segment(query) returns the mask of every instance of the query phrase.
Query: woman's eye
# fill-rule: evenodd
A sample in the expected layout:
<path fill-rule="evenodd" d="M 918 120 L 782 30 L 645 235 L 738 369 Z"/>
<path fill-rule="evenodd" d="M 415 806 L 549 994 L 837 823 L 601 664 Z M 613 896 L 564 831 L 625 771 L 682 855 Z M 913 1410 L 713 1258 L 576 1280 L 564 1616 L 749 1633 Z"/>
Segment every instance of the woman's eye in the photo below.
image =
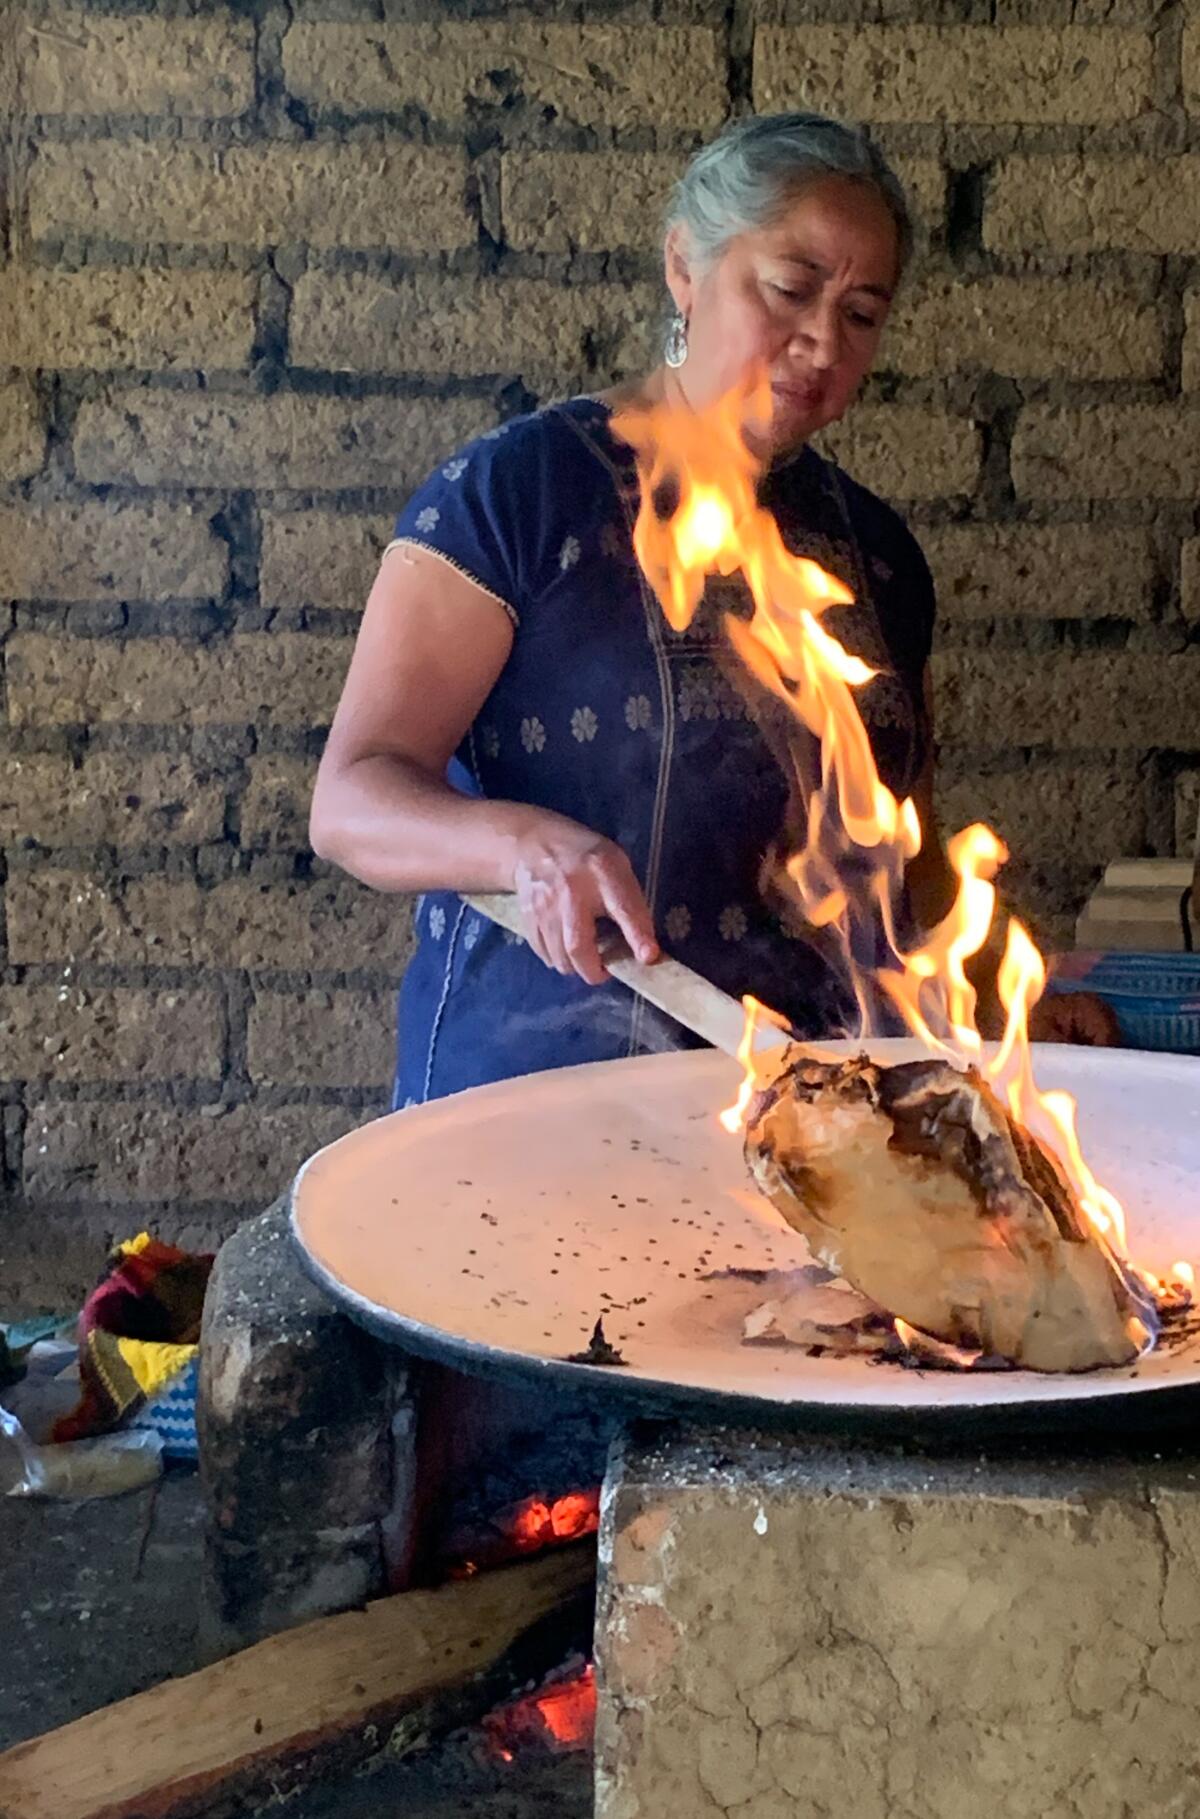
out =
<path fill-rule="evenodd" d="M 851 322 L 857 327 L 873 330 L 879 326 L 877 320 L 872 316 L 861 312 L 851 311 L 849 315 Z"/>
<path fill-rule="evenodd" d="M 772 283 L 771 288 L 779 295 L 794 303 L 803 303 L 810 300 L 810 294 L 778 283 Z"/>

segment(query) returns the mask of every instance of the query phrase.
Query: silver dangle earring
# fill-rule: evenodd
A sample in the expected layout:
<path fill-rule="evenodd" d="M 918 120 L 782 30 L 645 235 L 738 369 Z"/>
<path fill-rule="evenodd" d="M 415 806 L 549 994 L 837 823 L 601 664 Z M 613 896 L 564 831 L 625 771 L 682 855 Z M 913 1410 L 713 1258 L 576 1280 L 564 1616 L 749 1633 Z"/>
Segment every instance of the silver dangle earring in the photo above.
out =
<path fill-rule="evenodd" d="M 667 366 L 676 370 L 683 366 L 688 356 L 687 323 L 681 313 L 676 313 L 672 318 L 665 342 L 664 357 Z"/>

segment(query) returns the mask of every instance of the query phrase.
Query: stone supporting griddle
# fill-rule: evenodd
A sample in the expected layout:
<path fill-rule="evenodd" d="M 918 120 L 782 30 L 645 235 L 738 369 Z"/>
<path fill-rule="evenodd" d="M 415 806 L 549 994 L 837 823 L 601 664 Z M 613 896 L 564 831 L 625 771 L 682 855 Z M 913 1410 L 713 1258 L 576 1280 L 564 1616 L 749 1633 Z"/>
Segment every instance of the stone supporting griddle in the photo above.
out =
<path fill-rule="evenodd" d="M 598 1623 L 597 1819 L 962 1819 L 1122 1819 L 1135 1812 L 1180 1819 L 1200 1813 L 1200 1464 L 1145 1453 L 1140 1460 L 935 1458 L 717 1433 L 615 1449 L 603 1495 Z"/>
<path fill-rule="evenodd" d="M 487 1566 L 515 1550 L 508 1524 L 525 1499 L 597 1491 L 620 1412 L 552 1385 L 535 1391 L 476 1378 L 410 1358 L 401 1347 L 375 1338 L 351 1319 L 303 1270 L 282 1201 L 238 1230 L 219 1251 L 205 1304 L 197 1417 L 206 1512 L 204 1626 L 209 1656 L 245 1647 L 290 1626 L 420 1583 L 436 1583 L 461 1555 Z"/>
<path fill-rule="evenodd" d="M 412 1545 L 415 1417 L 405 1355 L 365 1334 L 305 1275 L 294 1253 L 284 1201 L 235 1232 L 219 1251 L 205 1304 L 197 1417 L 206 1505 L 204 1624 L 209 1654 L 245 1647 L 291 1625 L 377 1598 L 402 1571 Z"/>

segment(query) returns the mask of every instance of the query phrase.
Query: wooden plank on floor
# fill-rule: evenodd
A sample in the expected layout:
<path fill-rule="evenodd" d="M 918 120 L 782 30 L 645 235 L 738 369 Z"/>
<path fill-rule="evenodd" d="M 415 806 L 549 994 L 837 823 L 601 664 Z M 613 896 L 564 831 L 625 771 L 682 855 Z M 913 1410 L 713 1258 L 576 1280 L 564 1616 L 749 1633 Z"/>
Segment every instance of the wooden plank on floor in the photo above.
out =
<path fill-rule="evenodd" d="M 430 1591 L 409 1592 L 295 1628 L 187 1676 L 163 1684 L 0 1753 L 0 1819 L 172 1819 L 200 1811 L 230 1783 L 265 1786 L 278 1769 L 370 1724 L 381 1727 L 493 1666 L 540 1620 L 572 1604 L 593 1581 L 595 1551 L 585 1543 Z"/>

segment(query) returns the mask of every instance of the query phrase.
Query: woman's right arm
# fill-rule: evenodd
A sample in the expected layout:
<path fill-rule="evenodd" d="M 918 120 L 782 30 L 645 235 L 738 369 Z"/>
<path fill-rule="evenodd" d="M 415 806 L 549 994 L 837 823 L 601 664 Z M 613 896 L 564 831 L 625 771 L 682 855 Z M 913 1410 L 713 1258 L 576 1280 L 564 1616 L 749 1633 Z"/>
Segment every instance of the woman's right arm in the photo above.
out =
<path fill-rule="evenodd" d="M 618 923 L 638 958 L 657 957 L 651 917 L 629 862 L 618 846 L 569 819 L 533 805 L 470 798 L 453 789 L 444 776 L 450 759 L 487 698 L 511 650 L 513 629 L 499 602 L 436 555 L 404 544 L 385 557 L 368 600 L 347 677 L 318 772 L 310 818 L 313 851 L 375 888 L 387 891 L 517 891 L 530 944 L 548 965 L 598 984 L 607 976 L 596 945 L 596 918 L 604 914 Z"/>

